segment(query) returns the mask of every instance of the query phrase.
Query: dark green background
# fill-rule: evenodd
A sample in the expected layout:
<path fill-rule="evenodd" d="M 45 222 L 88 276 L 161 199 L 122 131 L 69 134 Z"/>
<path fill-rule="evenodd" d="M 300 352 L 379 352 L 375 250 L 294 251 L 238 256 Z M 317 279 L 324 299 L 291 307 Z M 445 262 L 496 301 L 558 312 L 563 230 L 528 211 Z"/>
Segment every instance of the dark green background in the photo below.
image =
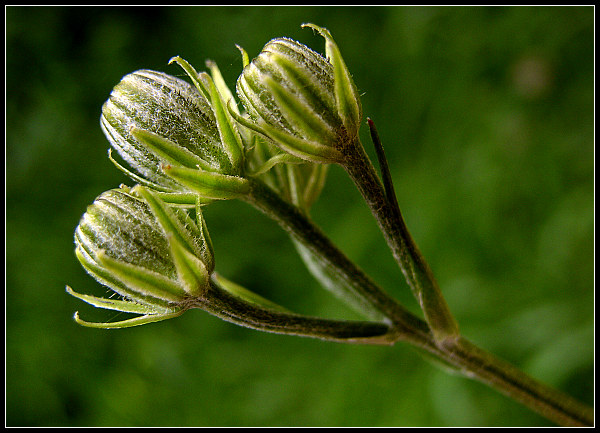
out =
<path fill-rule="evenodd" d="M 228 7 L 169 8 L 7 7 L 6 11 L 6 182 L 6 425 L 17 426 L 534 426 L 550 423 L 483 385 L 439 370 L 408 346 L 380 347 L 353 346 L 261 333 L 237 327 L 195 310 L 174 320 L 126 330 L 106 331 L 81 328 L 71 318 L 76 309 L 89 319 L 112 319 L 111 312 L 96 310 L 65 294 L 65 283 L 84 293 L 107 293 L 82 271 L 73 253 L 72 233 L 87 205 L 103 191 L 127 181 L 106 158 L 108 145 L 99 127 L 100 108 L 112 88 L 126 73 L 145 67 L 181 75 L 179 68 L 166 65 L 171 56 L 180 55 L 202 70 L 205 58 L 216 60 L 231 86 L 242 68 L 237 43 L 253 57 L 270 38 L 289 35 L 323 53 L 323 40 L 299 24 L 309 21 L 330 29 L 363 95 L 364 114 L 375 120 L 390 160 L 399 199 L 410 230 L 433 269 L 466 337 L 519 366 L 530 374 L 591 404 L 593 400 L 593 236 L 594 230 L 593 7 L 424 8 L 382 7 Z M 272 222 L 240 202 L 220 202 L 206 209 L 219 272 L 299 312 L 353 318 L 314 282 L 305 270 L 286 237 Z M 364 204 L 340 168 L 334 167 L 313 216 L 347 254 L 414 312 L 416 305 Z M 364 144 L 370 149 L 367 128 L 361 129 Z"/>

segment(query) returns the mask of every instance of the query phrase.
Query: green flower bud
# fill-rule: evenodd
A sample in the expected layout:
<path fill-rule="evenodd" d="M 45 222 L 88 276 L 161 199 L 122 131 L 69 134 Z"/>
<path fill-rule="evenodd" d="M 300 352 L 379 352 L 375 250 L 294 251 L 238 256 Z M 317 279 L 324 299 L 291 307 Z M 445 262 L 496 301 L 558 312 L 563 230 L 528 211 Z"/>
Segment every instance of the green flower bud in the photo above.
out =
<path fill-rule="evenodd" d="M 105 192 L 88 208 L 75 232 L 76 255 L 86 271 L 98 281 L 120 295 L 123 299 L 103 298 L 78 293 L 67 287 L 68 293 L 96 307 L 139 315 L 136 317 L 115 322 L 96 323 L 82 320 L 76 312 L 75 319 L 80 325 L 96 328 L 122 328 L 160 321 L 179 316 L 191 308 L 198 308 L 224 320 L 243 326 L 263 331 L 314 337 L 337 341 L 355 342 L 376 340 L 387 343 L 388 326 L 381 323 L 342 321 L 324 319 L 296 314 L 215 273 L 212 249 L 199 208 L 197 222 L 191 219 L 186 209 L 169 207 L 153 193 L 138 185 L 131 191 L 125 187 Z"/>
<path fill-rule="evenodd" d="M 287 38 L 274 39 L 267 43 L 260 54 L 245 67 L 236 84 L 237 93 L 247 113 L 247 117 L 234 115 L 238 122 L 268 138 L 285 151 L 305 160 L 323 163 L 338 163 L 343 161 L 344 147 L 355 145 L 362 117 L 362 111 L 357 89 L 348 71 L 337 46 L 327 30 L 311 24 L 306 24 L 321 33 L 326 41 L 326 58 L 300 43 Z"/>
<path fill-rule="evenodd" d="M 201 185 L 200 191 L 196 192 L 209 199 L 228 198 L 236 192 L 231 190 L 230 176 L 239 179 L 243 166 L 243 156 L 241 139 L 225 106 L 220 91 L 208 74 L 198 74 L 183 59 L 173 58 L 190 74 L 194 85 L 175 77 L 160 72 L 142 70 L 126 75 L 114 89 L 102 109 L 101 126 L 111 145 L 136 173 L 114 163 L 136 181 L 157 191 L 184 194 L 189 192 L 189 187 L 184 185 L 164 167 L 179 167 L 195 171 L 197 185 Z M 221 176 L 225 179 L 223 186 L 217 181 Z M 188 201 L 194 203 L 193 195 L 188 195 Z"/>
<path fill-rule="evenodd" d="M 214 269 L 212 248 L 201 213 L 198 208 L 195 222 L 184 209 L 171 208 L 143 187 L 138 186 L 131 191 L 126 188 L 110 190 L 98 197 L 83 216 L 75 232 L 76 254 L 84 269 L 98 281 L 123 297 L 123 300 L 97 298 L 93 296 L 79 294 L 68 288 L 69 293 L 97 307 L 142 314 L 138 317 L 120 322 L 106 323 L 92 323 L 83 321 L 76 316 L 77 321 L 83 325 L 107 328 L 125 327 L 162 320 L 179 315 L 189 308 L 191 300 L 202 296 L 209 286 L 209 278 Z"/>

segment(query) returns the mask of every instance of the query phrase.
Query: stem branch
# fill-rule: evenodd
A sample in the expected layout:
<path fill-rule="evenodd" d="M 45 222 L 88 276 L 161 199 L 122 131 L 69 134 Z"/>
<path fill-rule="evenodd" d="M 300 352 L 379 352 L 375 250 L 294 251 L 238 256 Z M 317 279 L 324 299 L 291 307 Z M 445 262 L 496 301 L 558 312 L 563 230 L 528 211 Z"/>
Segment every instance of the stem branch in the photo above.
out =
<path fill-rule="evenodd" d="M 352 291 L 351 295 L 355 301 L 361 303 L 366 310 L 375 310 L 384 315 L 397 330 L 408 328 L 418 327 L 415 321 L 416 317 L 384 292 L 361 270 L 349 259 L 311 222 L 309 218 L 296 207 L 284 201 L 274 192 L 258 180 L 251 181 L 250 193 L 244 197 L 246 201 L 279 223 L 282 228 L 297 241 L 312 252 L 331 272 L 335 272 L 339 278 L 343 280 Z M 425 326 L 424 331 L 428 330 Z"/>
<path fill-rule="evenodd" d="M 593 426 L 594 422 L 593 409 L 562 392 L 552 388 L 532 378 L 511 364 L 481 349 L 460 336 L 455 342 L 442 349 L 430 341 L 424 341 L 421 347 L 458 369 L 466 376 L 477 380 L 485 384 L 529 408 L 547 419 L 552 421 L 561 426 Z"/>
<path fill-rule="evenodd" d="M 346 146 L 342 150 L 346 158 L 342 165 L 362 195 L 376 220 L 393 255 L 400 267 L 408 284 L 419 303 L 427 321 L 437 341 L 441 343 L 457 338 L 459 334 L 458 326 L 449 309 L 431 270 L 419 250 L 408 230 L 398 206 L 387 167 L 387 163 L 382 166 L 386 188 L 381 182 L 361 143 L 357 141 Z M 385 162 L 383 154 L 383 148 L 374 129 L 374 125 L 369 122 L 379 158 Z"/>
<path fill-rule="evenodd" d="M 382 290 L 335 246 L 298 208 L 287 203 L 265 185 L 256 180 L 252 180 L 249 194 L 245 197 L 246 201 L 276 221 L 297 241 L 310 250 L 351 287 L 354 293 L 368 308 L 379 310 L 389 321 L 392 331 L 385 336 L 388 343 L 403 341 L 428 352 L 438 359 L 460 371 L 465 376 L 479 380 L 559 425 L 568 426 L 593 426 L 593 410 L 562 392 L 551 388 L 534 379 L 510 364 L 481 349 L 459 336 L 442 340 L 434 336 L 430 325 L 407 310 Z M 421 266 L 420 272 L 430 275 L 429 269 L 421 258 L 413 266 Z M 384 227 L 389 231 L 397 227 L 384 218 Z M 367 180 L 373 183 L 375 178 L 367 171 Z M 381 203 L 378 198 L 374 205 L 379 202 L 385 208 L 387 201 Z M 377 198 L 377 193 L 367 197 Z M 414 247 L 414 243 L 405 246 Z M 410 273 L 411 279 L 416 277 Z"/>

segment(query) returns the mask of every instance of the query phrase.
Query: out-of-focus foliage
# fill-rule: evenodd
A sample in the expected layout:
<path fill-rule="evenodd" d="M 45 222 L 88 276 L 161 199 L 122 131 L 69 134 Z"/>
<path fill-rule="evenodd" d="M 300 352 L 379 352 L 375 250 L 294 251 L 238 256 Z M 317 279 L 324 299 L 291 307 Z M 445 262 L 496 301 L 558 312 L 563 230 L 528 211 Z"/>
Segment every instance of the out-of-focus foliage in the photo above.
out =
<path fill-rule="evenodd" d="M 488 426 L 544 425 L 548 422 L 485 386 L 440 370 L 408 346 L 374 347 L 343 345 L 245 330 L 195 310 L 175 320 L 132 329 L 112 331 L 84 329 L 72 321 L 74 310 L 87 308 L 63 291 L 67 282 L 78 291 L 102 295 L 106 292 L 84 273 L 73 254 L 73 231 L 86 207 L 99 193 L 128 181 L 107 159 L 108 145 L 99 127 L 100 106 L 123 75 L 142 67 L 182 75 L 168 60 L 178 54 L 202 69 L 205 58 L 215 59 L 231 86 L 242 68 L 237 43 L 253 56 L 273 37 L 290 36 L 323 53 L 323 39 L 299 25 L 308 21 L 330 29 L 363 96 L 363 112 L 375 120 L 389 157 L 399 199 L 409 227 L 434 271 L 465 336 L 539 378 L 591 404 L 593 400 L 593 266 L 594 200 L 593 57 L 593 7 L 212 7 L 180 8 L 6 7 L 6 424 L 10 426 Z M 209 206 L 204 213 L 214 242 L 217 269 L 226 276 L 300 312 L 338 317 L 352 317 L 310 278 L 285 235 L 274 224 L 243 203 L 225 202 Z M 312 215 L 319 225 L 380 284 L 416 311 L 416 306 L 369 213 L 342 171 L 334 167 Z M 91 319 L 116 319 L 90 307 L 85 314 Z M 371 154 L 366 127 L 360 131 Z"/>

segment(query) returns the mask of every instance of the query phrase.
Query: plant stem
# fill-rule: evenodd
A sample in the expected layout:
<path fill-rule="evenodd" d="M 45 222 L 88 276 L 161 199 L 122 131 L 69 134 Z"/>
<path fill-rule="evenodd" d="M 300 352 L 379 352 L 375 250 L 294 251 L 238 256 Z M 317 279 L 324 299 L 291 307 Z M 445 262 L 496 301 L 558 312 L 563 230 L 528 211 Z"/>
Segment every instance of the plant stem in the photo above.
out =
<path fill-rule="evenodd" d="M 552 388 L 532 378 L 511 364 L 481 349 L 460 336 L 456 341 L 441 349 L 432 339 L 425 338 L 421 342 L 413 341 L 413 343 L 459 370 L 463 375 L 477 380 L 485 384 L 529 408 L 547 419 L 561 426 L 593 426 L 594 422 L 593 409 L 562 392 Z"/>
<path fill-rule="evenodd" d="M 353 298 L 352 302 L 360 303 L 364 310 L 375 310 L 384 315 L 387 319 L 388 324 L 392 324 L 399 331 L 407 327 L 411 333 L 412 328 L 419 325 L 415 322 L 416 317 L 384 292 L 361 270 L 336 247 L 322 231 L 311 222 L 309 218 L 296 207 L 283 200 L 273 191 L 257 179 L 251 182 L 250 192 L 244 199 L 252 205 L 280 224 L 283 229 L 321 261 L 328 270 L 335 273 L 353 293 L 347 294 Z"/>
<path fill-rule="evenodd" d="M 396 201 L 392 185 L 387 172 L 387 166 L 382 167 L 382 171 L 387 175 L 383 178 L 388 180 L 386 190 L 377 175 L 373 166 L 364 151 L 362 144 L 358 141 L 342 148 L 346 158 L 342 166 L 346 171 L 357 187 L 375 218 L 393 255 L 400 267 L 408 284 L 419 303 L 427 321 L 431 328 L 435 338 L 441 342 L 454 339 L 459 335 L 458 326 L 449 309 L 430 268 L 424 259 L 408 230 Z M 379 143 L 378 152 L 383 150 Z"/>
<path fill-rule="evenodd" d="M 246 201 L 276 221 L 296 240 L 308 248 L 342 279 L 352 288 L 354 296 L 362 301 L 369 308 L 375 308 L 385 315 L 392 327 L 394 341 L 404 341 L 429 353 L 439 360 L 461 372 L 465 376 L 476 379 L 517 401 L 557 424 L 567 426 L 593 426 L 593 410 L 560 391 L 551 388 L 537 381 L 510 364 L 481 349 L 459 336 L 441 341 L 435 337 L 429 325 L 424 321 L 407 310 L 382 290 L 350 260 L 298 209 L 284 201 L 274 192 L 257 180 L 252 180 L 249 194 L 245 197 Z"/>
<path fill-rule="evenodd" d="M 189 308 L 199 308 L 224 320 L 246 327 L 267 332 L 317 338 L 333 342 L 374 344 L 387 345 L 393 344 L 393 337 L 390 333 L 390 327 L 383 323 L 359 321 L 332 320 L 302 315 L 269 306 L 265 306 L 242 299 L 229 291 L 218 276 L 213 275 L 209 285 L 202 296 L 195 298 L 190 298 Z"/>

